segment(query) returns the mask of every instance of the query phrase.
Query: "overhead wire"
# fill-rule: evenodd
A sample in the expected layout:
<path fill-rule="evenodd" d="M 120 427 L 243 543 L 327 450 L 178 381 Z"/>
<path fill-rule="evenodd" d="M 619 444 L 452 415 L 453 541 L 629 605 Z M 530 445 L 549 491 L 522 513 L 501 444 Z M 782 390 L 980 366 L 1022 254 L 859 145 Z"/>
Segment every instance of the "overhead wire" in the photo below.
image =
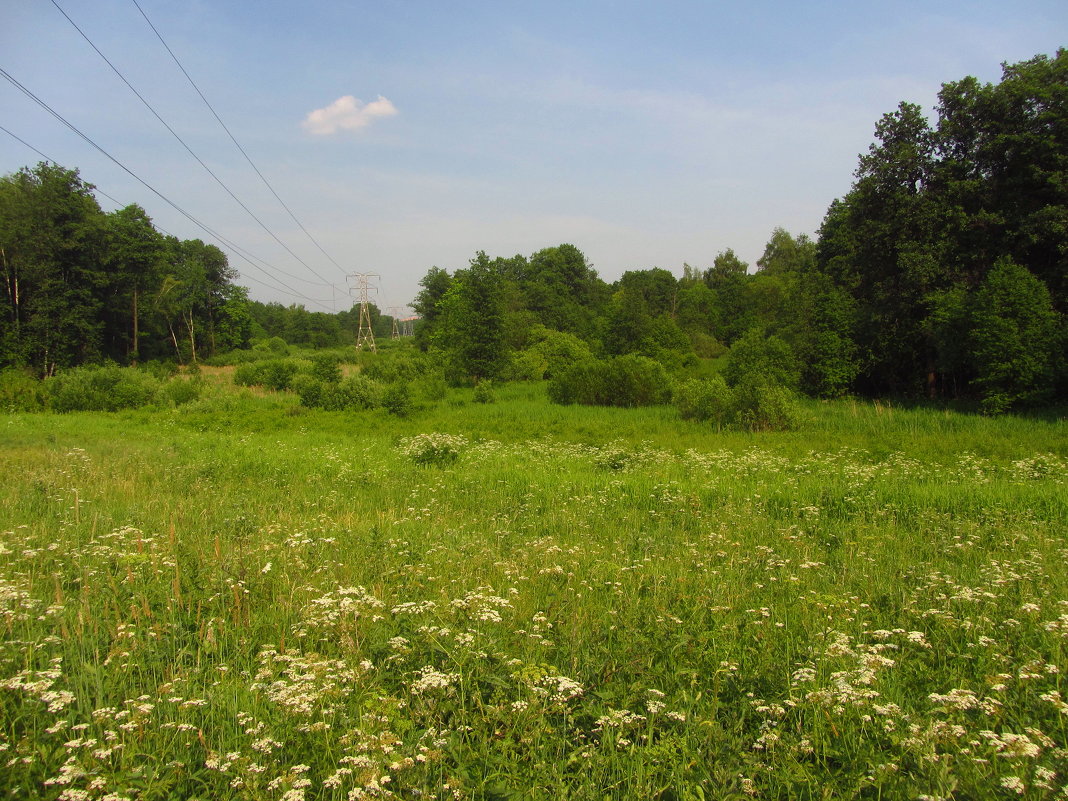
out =
<path fill-rule="evenodd" d="M 61 166 L 59 162 L 47 155 L 19 136 L 1 124 L 0 131 L 2 131 L 41 157 L 44 161 Z M 106 198 L 118 208 L 122 208 L 126 205 L 97 186 L 92 184 L 92 192 Z M 272 286 L 249 275 L 245 274 L 240 276 L 243 281 L 250 281 L 275 292 L 280 291 L 277 287 Z M 153 220 L 149 222 L 155 230 L 164 235 L 177 239 L 178 237 L 160 226 Z M 322 304 L 326 301 L 312 301 Z"/>
<path fill-rule="evenodd" d="M 325 278 L 296 254 L 263 222 L 191 148 L 185 141 L 130 82 L 125 76 L 107 57 L 65 11 L 56 0 L 50 1 L 82 37 L 151 113 L 218 184 L 258 225 L 295 259 L 319 279 L 323 286 L 333 287 L 335 285 Z M 297 279 L 313 285 L 317 282 L 292 276 Z"/>
<path fill-rule="evenodd" d="M 258 257 L 253 257 L 242 248 L 195 217 L 147 182 L 70 122 L 0 66 L 0 77 L 4 78 L 70 130 L 150 191 L 195 225 L 229 248 L 253 267 L 259 270 L 285 289 L 292 295 L 321 306 L 328 311 L 334 312 L 323 303 L 308 296 L 269 273 L 251 259 L 255 258 L 262 262 Z"/>
<path fill-rule="evenodd" d="M 137 0 L 132 0 L 134 5 L 144 18 L 147 23 L 187 80 L 234 144 L 271 193 L 292 219 L 324 256 L 340 270 L 345 273 L 345 269 L 326 251 L 318 241 L 307 229 L 290 208 L 279 195 L 216 111 L 153 23 L 149 18 Z"/>

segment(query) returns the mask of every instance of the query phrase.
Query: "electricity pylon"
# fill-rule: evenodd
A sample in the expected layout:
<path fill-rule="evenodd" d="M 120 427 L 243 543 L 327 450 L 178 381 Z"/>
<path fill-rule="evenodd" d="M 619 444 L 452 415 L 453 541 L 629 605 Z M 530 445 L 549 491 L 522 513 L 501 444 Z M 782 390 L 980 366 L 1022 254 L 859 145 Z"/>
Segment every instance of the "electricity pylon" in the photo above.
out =
<path fill-rule="evenodd" d="M 390 307 L 390 312 L 392 320 L 392 328 L 391 339 L 395 340 L 401 337 L 402 333 L 398 324 L 400 315 L 402 311 L 402 307 Z"/>
<path fill-rule="evenodd" d="M 377 352 L 369 310 L 369 296 L 371 291 L 377 291 L 377 287 L 372 284 L 372 280 L 381 277 L 377 274 L 369 273 L 355 273 L 348 276 L 350 284 L 350 292 L 355 298 L 358 294 L 360 305 L 360 311 L 359 326 L 356 345 L 358 351 L 365 347 L 372 352 Z"/>

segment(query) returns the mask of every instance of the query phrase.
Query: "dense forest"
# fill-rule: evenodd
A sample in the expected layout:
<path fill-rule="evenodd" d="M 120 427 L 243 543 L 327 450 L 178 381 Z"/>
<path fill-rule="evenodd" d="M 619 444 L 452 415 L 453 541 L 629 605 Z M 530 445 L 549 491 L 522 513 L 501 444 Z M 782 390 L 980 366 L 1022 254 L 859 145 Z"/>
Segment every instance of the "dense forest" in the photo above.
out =
<path fill-rule="evenodd" d="M 1005 66 L 999 84 L 983 84 L 971 77 L 943 85 L 933 122 L 916 105 L 904 103 L 878 121 L 871 149 L 861 156 L 851 191 L 831 204 L 815 239 L 776 228 L 753 269 L 726 248 L 705 269 L 686 265 L 680 278 L 660 267 L 627 271 L 611 285 L 601 279 L 580 249 L 567 243 L 524 256 L 494 257 L 480 251 L 463 270 L 429 269 L 413 306 L 421 319 L 415 334 L 420 348 L 438 353 L 453 381 L 549 377 L 549 352 L 574 360 L 605 360 L 636 353 L 672 368 L 741 347 L 771 355 L 792 388 L 820 398 L 850 393 L 975 399 L 990 413 L 1064 399 L 1068 386 L 1064 317 L 1068 304 L 1068 52 Z M 126 364 L 164 357 L 184 362 L 245 345 L 256 337 L 278 336 L 293 344 L 325 347 L 354 342 L 359 314 L 354 309 L 334 314 L 250 301 L 218 247 L 161 235 L 136 204 L 105 214 L 77 172 L 44 163 L 0 179 L 0 264 L 4 277 L 4 310 L 0 322 L 0 365 L 28 367 L 43 376 L 65 367 L 107 359 Z M 392 320 L 372 310 L 377 335 L 388 335 Z"/>

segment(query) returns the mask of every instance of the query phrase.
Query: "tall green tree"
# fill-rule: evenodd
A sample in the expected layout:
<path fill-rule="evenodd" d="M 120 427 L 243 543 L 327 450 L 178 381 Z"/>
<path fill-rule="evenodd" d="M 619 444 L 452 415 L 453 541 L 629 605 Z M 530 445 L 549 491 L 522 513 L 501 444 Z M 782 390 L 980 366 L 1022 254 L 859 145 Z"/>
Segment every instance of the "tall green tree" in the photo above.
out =
<path fill-rule="evenodd" d="M 430 269 L 420 282 L 422 289 L 417 295 L 412 304 L 413 311 L 420 319 L 415 328 L 415 340 L 420 349 L 425 351 L 429 348 L 439 325 L 441 314 L 439 304 L 450 289 L 453 280 L 448 271 L 435 266 Z"/>
<path fill-rule="evenodd" d="M 144 209 L 135 203 L 107 215 L 108 256 L 107 261 L 109 277 L 105 310 L 105 333 L 108 355 L 117 360 L 138 361 L 142 331 L 141 321 L 146 304 L 145 299 L 160 284 L 165 248 L 164 237 L 156 230 Z"/>
<path fill-rule="evenodd" d="M 1053 58 L 1042 56 L 1004 68 L 1001 82 L 993 86 L 969 77 L 942 86 L 934 128 L 918 107 L 904 102 L 876 126 L 876 142 L 861 160 L 850 194 L 829 208 L 818 244 L 818 269 L 849 295 L 855 304 L 855 333 L 860 367 L 857 386 L 864 391 L 945 394 L 953 392 L 987 392 L 973 353 L 964 347 L 972 323 L 969 302 L 996 264 L 1007 258 L 1023 266 L 1048 289 L 1053 310 L 1064 313 L 1068 275 L 1068 55 L 1061 49 Z M 1063 373 L 1064 354 L 1054 357 Z"/>
<path fill-rule="evenodd" d="M 4 313 L 0 322 L 0 356 L 8 363 L 30 366 L 43 375 L 51 375 L 56 369 L 99 358 L 102 352 L 104 295 L 109 281 L 104 265 L 106 248 L 106 222 L 89 185 L 76 172 L 43 162 L 0 180 L 0 265 L 4 274 Z"/>
<path fill-rule="evenodd" d="M 480 250 L 467 269 L 457 271 L 445 293 L 435 305 L 436 326 L 432 336 L 432 345 L 446 356 L 455 379 L 477 382 L 498 377 L 506 364 L 508 352 L 505 337 L 502 285 L 504 278 L 493 266 L 486 253 Z"/>
<path fill-rule="evenodd" d="M 1046 400 L 1052 395 L 1056 369 L 1056 356 L 1062 352 L 1066 343 L 1061 324 L 1061 316 L 1053 309 L 1050 294 L 1046 286 L 1025 268 L 1004 257 L 989 272 L 969 303 L 970 329 L 968 343 L 976 374 L 975 383 L 979 390 L 984 410 L 991 412 L 1003 412 L 1013 407 Z"/>
<path fill-rule="evenodd" d="M 749 291 L 748 264 L 740 259 L 731 248 L 719 253 L 715 258 L 712 267 L 706 270 L 703 275 L 706 285 L 715 292 L 719 302 L 720 312 L 718 323 L 712 334 L 721 342 L 728 345 L 742 336 L 755 323 Z"/>

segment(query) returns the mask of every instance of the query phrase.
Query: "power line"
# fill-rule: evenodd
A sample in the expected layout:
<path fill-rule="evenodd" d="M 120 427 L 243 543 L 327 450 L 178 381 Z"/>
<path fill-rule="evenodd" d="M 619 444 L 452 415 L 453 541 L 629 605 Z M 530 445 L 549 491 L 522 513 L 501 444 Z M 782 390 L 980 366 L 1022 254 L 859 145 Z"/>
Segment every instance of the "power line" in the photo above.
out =
<path fill-rule="evenodd" d="M 286 289 L 293 295 L 326 308 L 324 304 L 307 296 L 265 271 L 251 260 L 244 250 L 202 222 L 152 186 L 62 116 L 0 66 L 0 75 L 24 94 L 39 105 L 61 123 L 78 136 L 191 222 L 219 241 L 227 245 L 252 266 L 259 270 Z"/>
<path fill-rule="evenodd" d="M 152 114 L 201 166 L 257 224 L 297 261 L 322 281 L 325 286 L 333 285 L 290 249 L 222 180 L 192 149 L 128 80 L 123 74 L 102 52 L 62 8 L 56 0 L 50 0 L 53 4 L 75 29 Z M 299 279 L 311 284 L 316 282 Z"/>
<path fill-rule="evenodd" d="M 344 268 L 329 254 L 305 227 L 279 195 L 226 125 L 175 54 L 137 1 L 131 0 L 188 81 L 234 144 L 271 193 L 294 221 L 323 255 L 339 269 L 344 273 Z"/>
<path fill-rule="evenodd" d="M 58 166 L 62 166 L 59 162 L 53 159 L 5 127 L 0 124 L 0 130 L 7 134 L 26 147 L 34 152 L 44 160 Z M 126 205 L 116 198 L 105 192 L 97 186 L 90 184 L 94 193 L 101 195 L 111 201 L 117 208 L 122 208 Z M 250 281 L 273 291 L 279 291 L 277 287 L 272 286 L 245 273 L 239 277 L 244 281 Z M 152 227 L 163 235 L 178 239 L 178 237 L 160 226 L 154 221 L 149 220 Z M 317 301 L 298 294 L 296 297 L 300 297 L 322 305 L 326 301 Z"/>

